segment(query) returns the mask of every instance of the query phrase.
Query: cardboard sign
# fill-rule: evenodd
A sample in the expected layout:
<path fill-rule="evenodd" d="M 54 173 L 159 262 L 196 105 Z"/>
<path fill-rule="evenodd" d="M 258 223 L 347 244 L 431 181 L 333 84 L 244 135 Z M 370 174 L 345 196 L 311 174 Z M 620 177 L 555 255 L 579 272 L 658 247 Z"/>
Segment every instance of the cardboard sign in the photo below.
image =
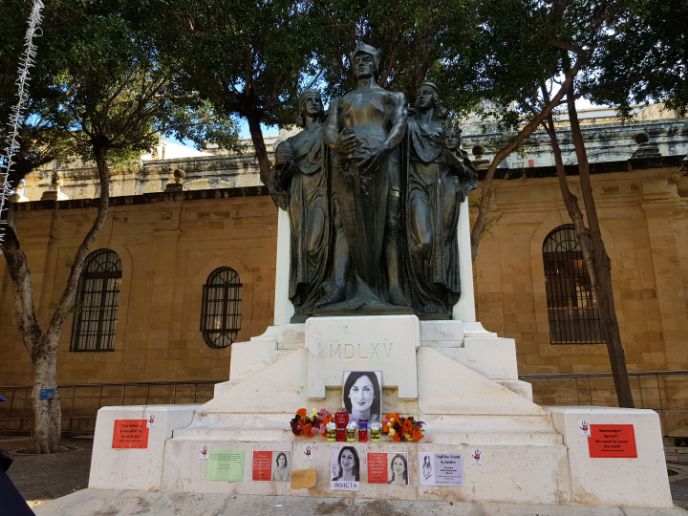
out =
<path fill-rule="evenodd" d="M 311 488 L 315 487 L 317 480 L 317 469 L 310 469 L 296 470 L 292 471 L 291 482 L 291 488 L 296 489 Z"/>
<path fill-rule="evenodd" d="M 633 425 L 629 424 L 613 425 L 607 425 L 591 424 L 590 429 L 591 434 L 588 439 L 589 453 L 591 458 L 637 458 L 637 453 Z"/>
<path fill-rule="evenodd" d="M 242 450 L 237 451 L 229 450 L 210 450 L 206 467 L 206 480 L 215 481 L 227 481 L 234 482 L 243 481 L 244 473 L 244 464 L 245 452 Z"/>
<path fill-rule="evenodd" d="M 148 428 L 146 419 L 135 419 L 114 420 L 114 427 L 112 448 L 135 448 L 144 449 L 148 447 Z"/>
<path fill-rule="evenodd" d="M 253 451 L 252 470 L 252 481 L 271 481 L 272 461 L 272 451 Z"/>

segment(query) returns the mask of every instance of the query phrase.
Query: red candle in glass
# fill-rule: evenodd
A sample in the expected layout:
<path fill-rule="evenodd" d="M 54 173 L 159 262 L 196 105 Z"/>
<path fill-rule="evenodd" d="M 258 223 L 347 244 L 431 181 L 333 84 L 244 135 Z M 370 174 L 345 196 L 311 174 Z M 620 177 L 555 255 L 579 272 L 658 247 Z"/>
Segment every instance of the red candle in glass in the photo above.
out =
<path fill-rule="evenodd" d="M 334 417 L 334 421 L 336 425 L 336 441 L 341 442 L 346 441 L 346 427 L 349 421 L 349 414 L 345 411 L 347 410 L 343 408 L 336 412 Z"/>

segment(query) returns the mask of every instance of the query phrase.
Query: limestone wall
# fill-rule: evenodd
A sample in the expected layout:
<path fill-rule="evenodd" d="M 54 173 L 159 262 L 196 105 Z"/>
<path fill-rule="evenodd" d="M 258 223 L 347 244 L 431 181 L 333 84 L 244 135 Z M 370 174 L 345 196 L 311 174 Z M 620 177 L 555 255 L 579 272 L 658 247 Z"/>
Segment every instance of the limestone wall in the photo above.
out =
<path fill-rule="evenodd" d="M 592 175 L 605 244 L 611 258 L 615 300 L 629 372 L 688 370 L 688 198 L 678 196 L 676 184 L 678 166 Z M 608 372 L 610 367 L 605 344 L 554 345 L 550 343 L 542 250 L 543 241 L 550 231 L 570 221 L 562 201 L 556 178 L 524 179 L 497 182 L 492 221 L 481 244 L 476 265 L 476 289 L 478 318 L 487 329 L 516 340 L 520 374 L 540 374 Z M 550 380 L 535 381 L 534 390 L 535 400 L 547 404 L 614 404 L 615 400 L 611 380 L 594 379 L 587 388 L 589 400 L 580 400 L 580 386 L 571 380 Z M 657 381 L 653 378 L 633 379 L 634 396 L 639 406 L 688 409 L 688 402 L 682 394 L 688 386 L 688 374 L 674 377 L 661 379 L 659 389 L 645 384 Z M 580 199 L 577 177 L 570 177 L 571 184 Z"/>
<path fill-rule="evenodd" d="M 92 249 L 109 248 L 119 253 L 123 269 L 114 352 L 69 352 L 73 318 L 65 325 L 60 344 L 58 374 L 59 384 L 226 379 L 229 369 L 230 349 L 212 350 L 204 343 L 199 327 L 203 284 L 214 269 L 227 265 L 238 272 L 243 285 L 243 311 L 241 329 L 237 339 L 243 341 L 262 332 L 272 322 L 276 228 L 276 209 L 268 196 L 191 199 L 182 195 L 159 194 L 147 204 L 135 204 L 114 200 L 106 223 Z M 43 324 L 58 300 L 66 280 L 67 266 L 75 249 L 95 215 L 94 208 L 50 209 L 40 206 L 17 213 L 17 223 L 31 267 L 39 317 Z M 17 331 L 14 316 L 14 296 L 4 260 L 0 260 L 0 385 L 30 385 L 32 377 L 30 360 Z"/>

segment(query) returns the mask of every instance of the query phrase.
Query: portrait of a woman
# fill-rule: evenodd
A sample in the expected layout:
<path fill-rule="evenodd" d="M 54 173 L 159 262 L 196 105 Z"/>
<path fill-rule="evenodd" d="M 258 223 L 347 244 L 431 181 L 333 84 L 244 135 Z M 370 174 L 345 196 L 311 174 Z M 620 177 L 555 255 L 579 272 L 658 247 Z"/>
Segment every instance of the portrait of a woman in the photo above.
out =
<path fill-rule="evenodd" d="M 272 476 L 272 480 L 275 481 L 284 482 L 289 481 L 290 477 L 290 470 L 288 462 L 287 454 L 284 452 L 279 452 L 275 459 L 275 463 L 273 466 Z"/>
<path fill-rule="evenodd" d="M 405 455 L 401 454 L 397 454 L 393 456 L 390 465 L 390 479 L 388 483 L 392 485 L 408 485 L 408 474 L 407 459 Z"/>
<path fill-rule="evenodd" d="M 423 463 L 422 467 L 423 475 L 424 479 L 427 480 L 432 476 L 432 468 L 431 464 L 430 457 L 429 455 L 425 455 L 423 459 Z"/>
<path fill-rule="evenodd" d="M 362 419 L 367 420 L 368 424 L 375 422 L 379 422 L 381 418 L 381 372 L 375 371 L 355 371 L 345 373 L 343 388 L 343 402 L 346 409 L 350 416 L 350 420 L 357 423 Z"/>
<path fill-rule="evenodd" d="M 353 446 L 345 446 L 340 449 L 337 459 L 337 463 L 335 467 L 333 467 L 333 472 L 338 471 L 336 475 L 332 477 L 332 481 L 341 481 L 345 482 L 350 481 L 360 482 L 360 463 L 357 451 Z"/>

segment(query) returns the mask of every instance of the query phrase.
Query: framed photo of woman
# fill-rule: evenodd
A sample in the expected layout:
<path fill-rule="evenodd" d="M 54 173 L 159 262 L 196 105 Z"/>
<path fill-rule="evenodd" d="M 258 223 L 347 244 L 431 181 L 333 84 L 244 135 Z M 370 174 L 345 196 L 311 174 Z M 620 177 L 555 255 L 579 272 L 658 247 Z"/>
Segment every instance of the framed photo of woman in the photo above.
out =
<path fill-rule="evenodd" d="M 361 419 L 365 419 L 369 425 L 374 422 L 381 422 L 382 390 L 382 371 L 345 371 L 343 375 L 342 392 L 343 404 L 350 416 L 350 421 L 355 421 L 357 424 Z"/>

